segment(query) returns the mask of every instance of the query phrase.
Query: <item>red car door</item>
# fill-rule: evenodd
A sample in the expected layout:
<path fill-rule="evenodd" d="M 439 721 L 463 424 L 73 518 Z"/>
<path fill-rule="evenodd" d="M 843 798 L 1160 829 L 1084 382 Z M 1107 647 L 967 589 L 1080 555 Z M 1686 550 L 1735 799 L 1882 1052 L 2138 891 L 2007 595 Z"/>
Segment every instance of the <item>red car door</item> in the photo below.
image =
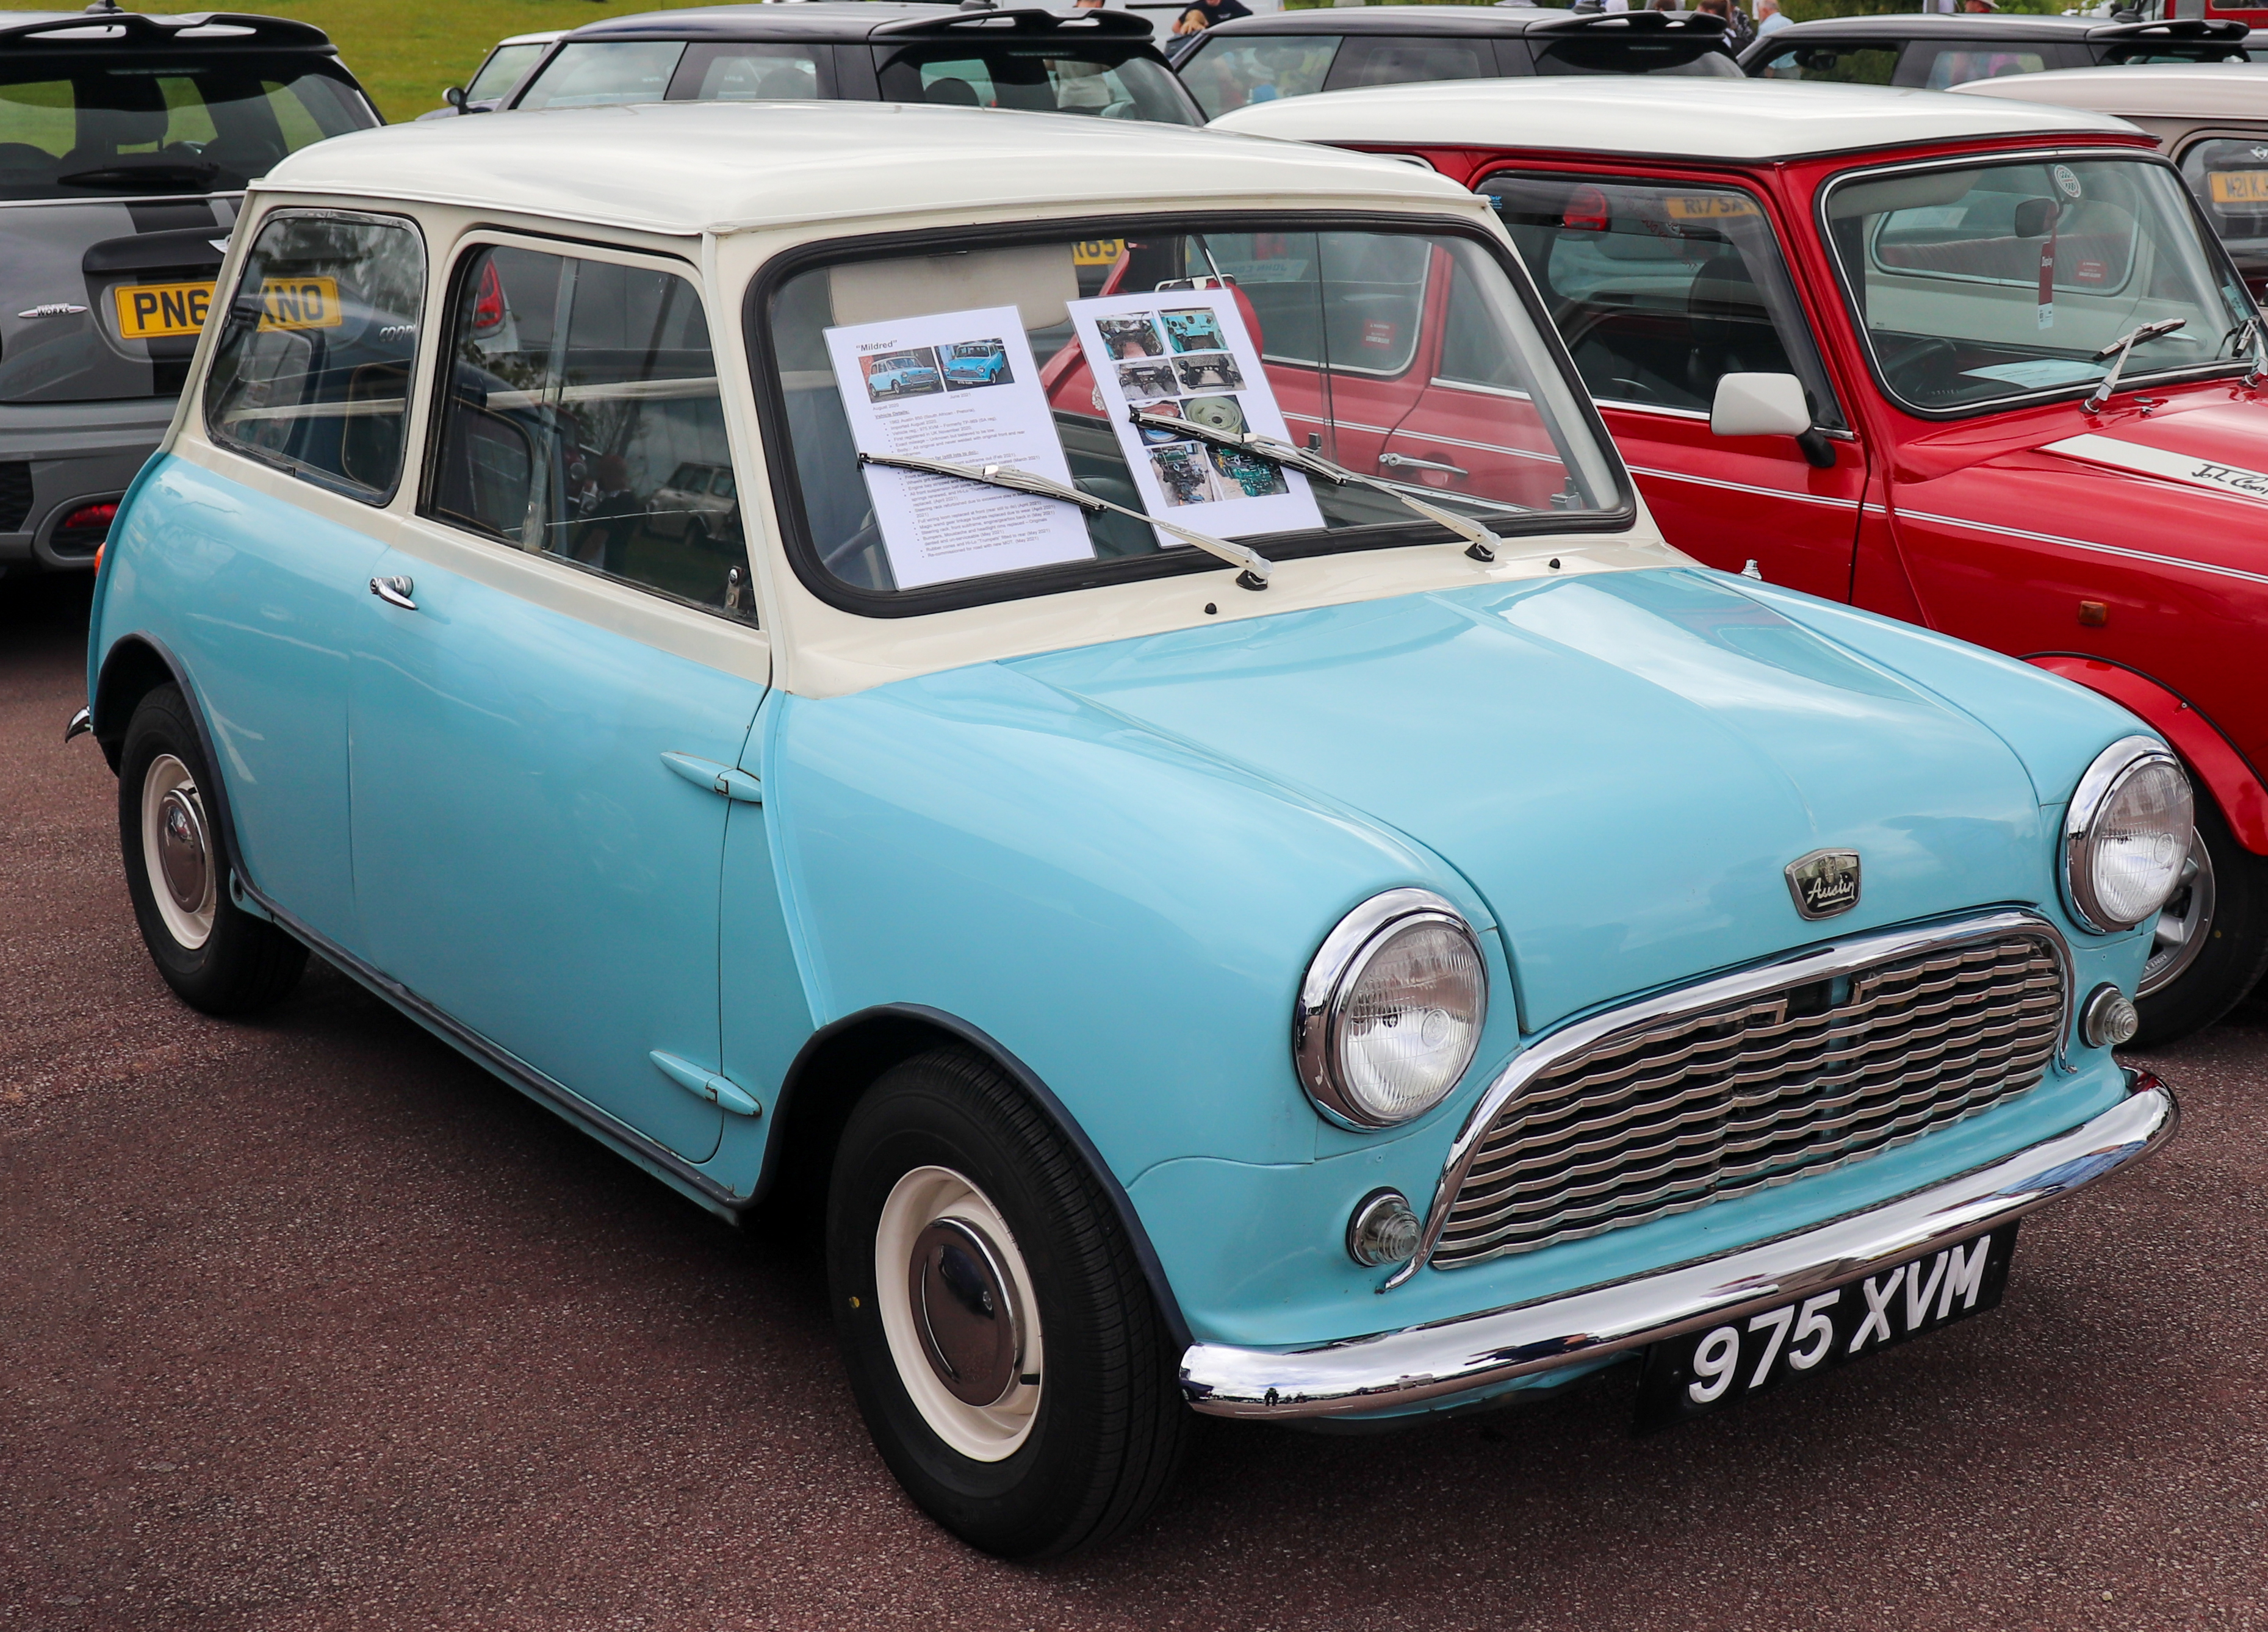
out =
<path fill-rule="evenodd" d="M 1850 599 L 1854 546 L 1867 474 L 1866 451 L 1842 414 L 1763 200 L 1723 180 L 1638 180 L 1601 175 L 1506 171 L 1480 180 L 1476 190 L 1494 199 L 1653 515 L 1668 540 L 1711 565 L 1738 571 L 1752 559 L 1765 579 L 1837 600 Z M 1807 387 L 1817 430 L 1804 449 L 1793 437 L 1717 437 L 1709 422 L 1719 380 L 1735 372 L 1794 374 Z"/>

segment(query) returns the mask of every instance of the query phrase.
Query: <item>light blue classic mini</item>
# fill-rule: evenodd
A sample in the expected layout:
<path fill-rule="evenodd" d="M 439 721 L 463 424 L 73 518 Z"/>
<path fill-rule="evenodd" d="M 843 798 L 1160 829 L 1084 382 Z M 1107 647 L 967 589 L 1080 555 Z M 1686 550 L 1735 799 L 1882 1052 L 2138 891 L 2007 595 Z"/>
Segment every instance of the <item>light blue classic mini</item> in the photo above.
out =
<path fill-rule="evenodd" d="M 2187 853 L 2191 795 L 2175 761 L 2116 707 L 2026 665 L 1687 561 L 1656 533 L 1484 202 L 1396 163 L 1213 134 L 978 109 L 706 103 L 453 121 L 338 138 L 289 158 L 249 195 L 178 422 L 128 498 L 100 576 L 90 661 L 91 730 L 118 770 L 126 881 L 157 965 L 186 1002 L 227 1013 L 280 997 L 312 949 L 659 1179 L 727 1217 L 765 1198 L 821 1211 L 845 1367 L 880 1451 L 919 1503 L 977 1547 L 1030 1557 L 1088 1545 L 1143 1515 L 1167 1487 L 1190 1413 L 1345 1425 L 1494 1404 L 1624 1361 L 1646 1423 L 1697 1415 L 1992 1306 L 2024 1213 L 2153 1150 L 2176 1122 L 2167 1091 L 2113 1062 L 2155 914 Z"/>

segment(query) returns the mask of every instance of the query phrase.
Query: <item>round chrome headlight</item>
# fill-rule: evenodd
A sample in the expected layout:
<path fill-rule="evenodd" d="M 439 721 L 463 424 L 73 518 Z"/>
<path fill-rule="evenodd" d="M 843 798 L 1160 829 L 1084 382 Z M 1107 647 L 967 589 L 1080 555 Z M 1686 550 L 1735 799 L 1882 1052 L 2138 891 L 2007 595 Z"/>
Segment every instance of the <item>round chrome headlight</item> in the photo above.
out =
<path fill-rule="evenodd" d="M 2193 798 L 2187 775 L 2175 755 L 2154 739 L 2134 735 L 2110 745 L 2088 768 L 2073 795 L 2066 820 L 2064 871 L 2070 907 L 2083 926 L 2103 934 L 2132 928 L 2158 911 L 2176 890 L 2193 838 Z"/>
<path fill-rule="evenodd" d="M 1293 1049 L 1298 1073 L 1312 1100 L 1327 1117 L 1354 1128 L 1379 1128 L 1408 1121 L 1436 1106 L 1458 1083 L 1477 1048 L 1488 1003 L 1485 965 L 1474 932 L 1453 904 L 1426 890 L 1403 889 L 1384 893 L 1353 909 L 1328 937 L 1308 968 L 1294 1017 Z"/>

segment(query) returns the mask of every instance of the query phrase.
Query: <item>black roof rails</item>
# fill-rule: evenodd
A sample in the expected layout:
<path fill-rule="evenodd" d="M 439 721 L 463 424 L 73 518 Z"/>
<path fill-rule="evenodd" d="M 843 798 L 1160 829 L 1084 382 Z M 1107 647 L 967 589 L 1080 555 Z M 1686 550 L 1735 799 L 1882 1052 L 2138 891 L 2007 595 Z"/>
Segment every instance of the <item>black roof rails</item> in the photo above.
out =
<path fill-rule="evenodd" d="M 2247 23 L 2235 19 L 2176 18 L 2111 23 L 2088 29 L 2084 37 L 2090 40 L 2117 38 L 2242 40 L 2250 32 Z"/>
<path fill-rule="evenodd" d="M 963 34 L 971 30 L 1035 36 L 1064 33 L 1147 39 L 1153 33 L 1149 20 L 1127 11 L 1100 9 L 1065 14 L 1033 7 L 949 11 L 938 15 L 909 18 L 880 24 L 870 32 L 872 39 L 920 34 Z"/>
<path fill-rule="evenodd" d="M 1577 12 L 1537 22 L 1531 26 L 1529 33 L 1597 29 L 1601 28 L 1646 33 L 1670 31 L 1693 34 L 1722 33 L 1727 26 L 1724 19 L 1707 13 L 1669 13 L 1650 11 L 1634 11 L 1620 12 Z"/>
<path fill-rule="evenodd" d="M 92 11 L 77 15 L 43 17 L 20 23 L 0 22 L 0 47 L 31 47 L 48 49 L 129 49 L 167 47 L 192 41 L 201 48 L 293 48 L 335 51 L 328 36 L 318 26 L 294 19 L 253 14 L 209 12 L 153 16 L 136 12 Z"/>

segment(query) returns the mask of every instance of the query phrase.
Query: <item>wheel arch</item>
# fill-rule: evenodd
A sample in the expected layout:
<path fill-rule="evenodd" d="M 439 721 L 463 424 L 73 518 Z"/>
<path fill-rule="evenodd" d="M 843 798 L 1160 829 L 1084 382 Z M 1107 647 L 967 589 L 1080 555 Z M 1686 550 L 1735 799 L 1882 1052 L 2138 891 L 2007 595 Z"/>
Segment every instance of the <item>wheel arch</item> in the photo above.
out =
<path fill-rule="evenodd" d="M 2213 798 L 2238 842 L 2253 854 L 2268 855 L 2268 791 L 2258 772 L 2202 710 L 2174 689 L 2132 667 L 2089 654 L 2042 653 L 2029 655 L 2024 660 L 2105 696 L 2139 716 L 2167 739 Z"/>
<path fill-rule="evenodd" d="M 211 771 L 212 787 L 200 790 L 219 841 L 223 861 L 239 878 L 246 877 L 236 840 L 226 778 L 204 709 L 183 665 L 160 639 L 139 631 L 116 640 L 103 658 L 91 705 L 92 731 L 114 773 L 118 770 L 126 730 L 143 697 L 169 682 L 180 687 L 188 709 L 202 757 Z"/>
<path fill-rule="evenodd" d="M 775 1124 L 749 1206 L 777 1195 L 805 1195 L 823 1185 L 842 1132 L 860 1097 L 892 1066 L 935 1047 L 959 1046 L 976 1052 L 1006 1074 L 1077 1151 L 1102 1190 L 1127 1237 L 1174 1343 L 1185 1349 L 1193 1340 L 1160 1261 L 1127 1191 L 1079 1123 L 1051 1090 L 1014 1054 L 981 1029 L 946 1011 L 922 1004 L 880 1004 L 834 1020 L 808 1038 L 788 1069 L 775 1103 Z"/>

